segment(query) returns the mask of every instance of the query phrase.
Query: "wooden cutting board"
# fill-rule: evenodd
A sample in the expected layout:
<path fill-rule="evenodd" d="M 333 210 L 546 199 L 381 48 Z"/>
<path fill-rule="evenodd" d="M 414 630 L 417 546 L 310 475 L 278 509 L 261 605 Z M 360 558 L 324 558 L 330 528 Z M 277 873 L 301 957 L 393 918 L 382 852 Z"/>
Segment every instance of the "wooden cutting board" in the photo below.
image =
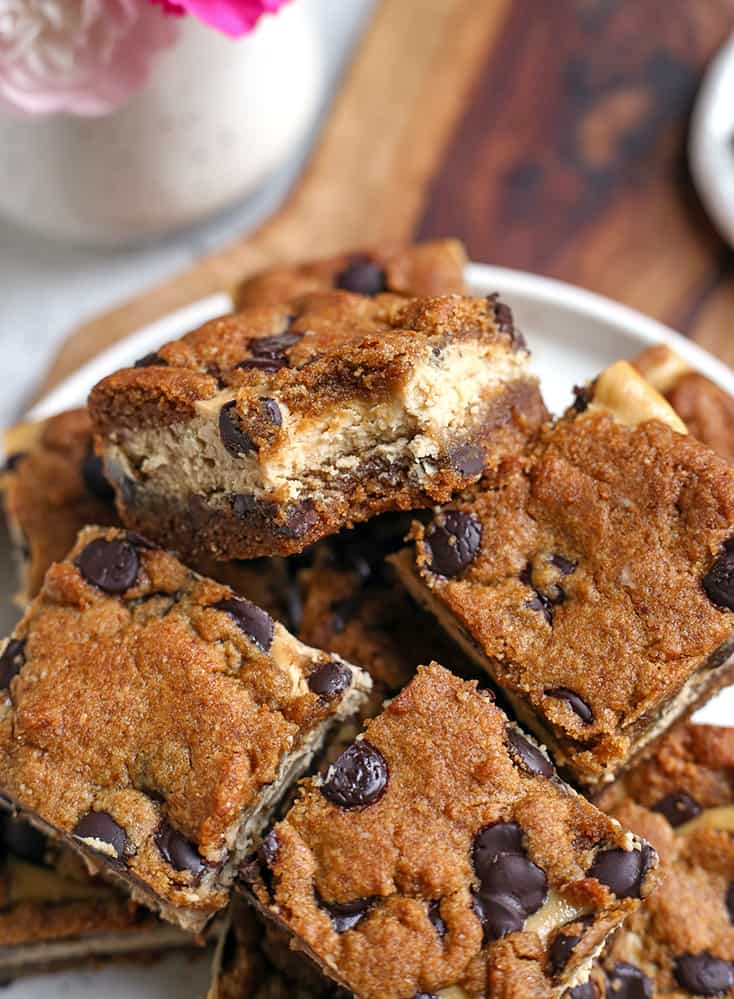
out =
<path fill-rule="evenodd" d="M 44 391 L 114 340 L 190 301 L 229 287 L 246 274 L 277 261 L 331 253 L 353 245 L 450 234 L 464 238 L 473 259 L 549 274 L 599 291 L 671 324 L 734 364 L 734 254 L 723 246 L 700 209 L 685 169 L 685 132 L 689 111 L 705 65 L 734 25 L 734 0 L 644 0 L 393 0 L 382 0 L 338 95 L 304 175 L 282 209 L 256 232 L 197 263 L 191 268 L 74 331 L 51 368 Z"/>

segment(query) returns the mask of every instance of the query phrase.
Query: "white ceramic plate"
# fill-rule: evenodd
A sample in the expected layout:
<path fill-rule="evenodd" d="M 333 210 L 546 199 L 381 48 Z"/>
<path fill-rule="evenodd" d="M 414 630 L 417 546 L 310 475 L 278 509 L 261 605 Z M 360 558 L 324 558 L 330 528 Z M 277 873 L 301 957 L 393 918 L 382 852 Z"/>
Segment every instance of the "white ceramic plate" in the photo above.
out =
<path fill-rule="evenodd" d="M 652 343 L 666 342 L 695 367 L 734 395 L 734 372 L 712 356 L 668 328 L 612 301 L 563 283 L 512 270 L 471 263 L 466 276 L 473 291 L 482 295 L 497 291 L 514 310 L 516 321 L 527 337 L 550 409 L 560 413 L 570 402 L 572 386 L 586 381 L 619 357 L 631 357 Z M 72 973 L 18 982 L 3 993 L 10 999 L 38 999 L 52 995 L 67 995 L 76 999 L 97 999 L 101 993 L 109 999 L 136 996 L 154 999 L 175 995 L 180 999 L 193 999 L 205 991 L 207 975 L 206 962 L 172 958 L 146 969 L 112 968 L 94 973 Z M 84 403 L 88 391 L 103 376 L 158 348 L 161 344 L 230 309 L 231 303 L 227 295 L 215 295 L 178 311 L 134 334 L 100 355 L 61 384 L 30 412 L 31 418 L 41 418 Z M 700 720 L 729 725 L 734 717 L 734 688 L 721 694 L 696 717 Z M 12 568 L 6 553 L 1 567 L 0 586 L 4 588 L 7 606 L 13 586 Z"/>

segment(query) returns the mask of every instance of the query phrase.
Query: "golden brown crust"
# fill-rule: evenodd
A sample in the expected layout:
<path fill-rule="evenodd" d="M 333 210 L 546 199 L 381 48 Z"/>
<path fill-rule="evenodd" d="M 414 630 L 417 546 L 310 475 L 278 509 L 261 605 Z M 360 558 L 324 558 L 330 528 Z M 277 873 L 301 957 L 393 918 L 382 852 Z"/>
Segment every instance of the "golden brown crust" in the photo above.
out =
<path fill-rule="evenodd" d="M 67 562 L 52 564 L 42 590 L 15 631 L 14 640 L 24 642 L 19 673 L 12 679 L 0 722 L 0 786 L 15 803 L 67 836 L 89 812 L 106 812 L 125 833 L 124 857 L 112 866 L 123 879 L 133 878 L 170 905 L 205 916 L 225 904 L 226 896 L 218 865 L 248 845 L 234 846 L 233 835 L 273 781 L 283 784 L 282 763 L 314 730 L 339 711 L 345 695 L 352 695 L 357 672 L 343 664 L 347 685 L 330 701 L 309 690 L 308 677 L 330 657 L 302 645 L 251 604 L 243 609 L 255 618 L 249 633 L 220 602 L 234 596 L 229 588 L 193 574 L 172 556 L 120 531 L 90 528 L 83 531 Z M 119 597 L 109 595 L 86 579 L 79 567 L 98 545 L 133 560 L 133 581 Z M 203 859 L 191 869 L 178 870 L 165 860 L 157 836 L 164 821 Z M 90 854 L 101 862 L 106 854 L 92 849 Z"/>
<path fill-rule="evenodd" d="M 382 794 L 361 806 L 343 808 L 325 793 L 319 780 L 304 783 L 301 797 L 268 837 L 267 878 L 255 878 L 255 895 L 265 911 L 293 932 L 297 944 L 308 949 L 334 978 L 365 999 L 406 999 L 418 992 L 433 994 L 454 984 L 473 997 L 486 994 L 519 995 L 534 982 L 528 997 L 541 997 L 563 986 L 548 968 L 548 943 L 576 912 L 594 916 L 564 974 L 573 970 L 620 920 L 639 904 L 637 898 L 616 898 L 610 889 L 588 873 L 601 849 L 635 849 L 621 828 L 555 778 L 546 763 L 548 776 L 527 769 L 510 750 L 506 717 L 474 683 L 464 682 L 435 664 L 419 669 L 417 676 L 366 728 L 365 741 L 353 744 L 378 750 L 385 762 Z M 520 882 L 533 863 L 544 872 L 551 895 L 546 895 L 548 924 L 545 942 L 529 928 L 486 944 L 471 892 L 478 890 L 479 873 L 471 857 L 478 833 L 498 823 L 518 823 L 523 840 Z M 371 900 L 359 920 L 346 929 L 332 922 L 327 906 Z M 645 865 L 643 894 L 654 888 L 655 874 Z"/>
<path fill-rule="evenodd" d="M 564 420 L 548 432 L 526 467 L 518 462 L 452 507 L 475 521 L 481 534 L 472 558 L 453 579 L 431 570 L 431 528 L 415 525 L 416 559 L 409 578 L 419 579 L 434 608 L 444 609 L 480 649 L 499 685 L 515 698 L 526 716 L 554 736 L 553 750 L 574 778 L 590 786 L 625 765 L 637 739 L 684 684 L 730 638 L 734 625 L 733 613 L 712 604 L 701 583 L 734 531 L 734 472 L 728 464 L 698 442 L 654 421 L 635 427 L 624 427 L 606 414 L 589 411 L 579 418 Z M 564 690 L 581 697 L 587 706 L 575 711 Z M 714 669 L 702 675 L 704 685 L 722 681 Z"/>
<path fill-rule="evenodd" d="M 313 292 L 337 288 L 345 281 L 349 283 L 348 267 L 354 264 L 370 264 L 379 274 L 377 279 L 387 292 L 405 296 L 433 296 L 464 292 L 465 250 L 459 241 L 452 239 L 430 241 L 409 246 L 384 246 L 353 251 L 324 259 L 270 269 L 242 281 L 234 292 L 235 306 L 237 310 L 253 305 L 279 304 Z"/>

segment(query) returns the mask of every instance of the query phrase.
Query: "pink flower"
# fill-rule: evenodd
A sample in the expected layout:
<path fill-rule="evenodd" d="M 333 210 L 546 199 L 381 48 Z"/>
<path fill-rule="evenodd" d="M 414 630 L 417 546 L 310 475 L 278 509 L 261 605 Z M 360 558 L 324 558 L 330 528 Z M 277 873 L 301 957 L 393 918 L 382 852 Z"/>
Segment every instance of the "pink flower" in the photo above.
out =
<path fill-rule="evenodd" d="M 0 109 L 22 114 L 69 112 L 82 115 L 103 115 L 125 102 L 146 84 L 155 54 L 175 41 L 178 31 L 175 22 L 146 0 L 0 0 Z"/>
<path fill-rule="evenodd" d="M 232 37 L 238 37 L 251 31 L 264 13 L 276 13 L 288 0 L 153 0 L 162 4 L 166 12 L 178 14 L 189 13 L 206 24 Z"/>

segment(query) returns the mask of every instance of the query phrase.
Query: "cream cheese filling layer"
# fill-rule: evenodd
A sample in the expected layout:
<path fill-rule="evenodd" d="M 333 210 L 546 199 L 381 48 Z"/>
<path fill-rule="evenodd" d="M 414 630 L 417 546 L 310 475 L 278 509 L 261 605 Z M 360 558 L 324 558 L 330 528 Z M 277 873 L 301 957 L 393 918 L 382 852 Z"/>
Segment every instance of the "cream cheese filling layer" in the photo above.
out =
<path fill-rule="evenodd" d="M 283 424 L 277 446 L 234 456 L 222 444 L 218 423 L 221 407 L 237 395 L 229 389 L 196 405 L 196 416 L 185 423 L 140 430 L 108 446 L 106 457 L 111 466 L 117 465 L 133 479 L 148 480 L 156 492 L 176 494 L 203 493 L 213 497 L 242 492 L 258 498 L 275 493 L 280 501 L 297 500 L 312 488 L 322 488 L 334 479 L 357 472 L 366 461 L 387 465 L 407 462 L 419 480 L 431 477 L 449 441 L 477 427 L 488 401 L 499 396 L 507 386 L 528 375 L 528 355 L 474 342 L 451 343 L 436 357 L 427 343 L 425 360 L 416 366 L 411 376 L 392 398 L 375 402 L 355 396 L 315 416 L 300 416 L 278 401 Z"/>

